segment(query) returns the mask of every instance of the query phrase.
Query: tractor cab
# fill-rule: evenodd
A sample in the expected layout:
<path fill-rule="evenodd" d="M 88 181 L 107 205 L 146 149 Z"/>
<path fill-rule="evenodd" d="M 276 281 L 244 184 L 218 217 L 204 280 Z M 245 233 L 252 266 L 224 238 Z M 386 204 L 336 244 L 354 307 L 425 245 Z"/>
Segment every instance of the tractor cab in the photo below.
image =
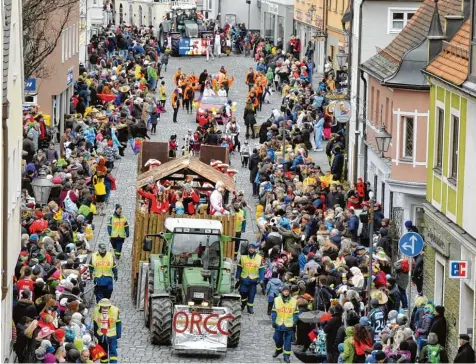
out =
<path fill-rule="evenodd" d="M 159 237 L 162 242 L 160 253 L 149 255 L 149 269 L 146 286 L 146 306 L 145 310 L 146 322 L 151 332 L 151 342 L 157 344 L 172 344 L 175 350 L 196 350 L 198 345 L 199 350 L 225 351 L 227 347 L 236 347 L 239 341 L 241 326 L 241 304 L 239 294 L 235 293 L 232 277 L 233 261 L 223 256 L 223 241 L 229 239 L 222 235 L 223 229 L 221 222 L 216 220 L 177 218 L 167 218 L 165 222 L 166 233 L 147 234 L 143 244 L 143 251 L 151 251 L 153 241 L 150 237 Z M 201 328 L 192 326 L 184 337 L 184 331 L 192 318 L 200 316 L 203 323 L 208 322 L 206 318 L 212 314 L 221 319 L 227 317 L 230 321 L 227 326 L 227 331 L 208 333 L 214 344 L 205 337 Z M 177 329 L 178 322 L 182 325 Z"/>
<path fill-rule="evenodd" d="M 166 220 L 165 226 L 171 238 L 168 242 L 169 246 L 170 271 L 169 280 L 171 290 L 177 291 L 178 301 L 193 305 L 211 306 L 218 303 L 220 299 L 219 293 L 223 291 L 219 286 L 221 277 L 226 283 L 231 281 L 232 261 L 228 258 L 223 259 L 221 238 L 222 228 L 220 221 L 192 219 L 177 219 L 171 218 Z"/>

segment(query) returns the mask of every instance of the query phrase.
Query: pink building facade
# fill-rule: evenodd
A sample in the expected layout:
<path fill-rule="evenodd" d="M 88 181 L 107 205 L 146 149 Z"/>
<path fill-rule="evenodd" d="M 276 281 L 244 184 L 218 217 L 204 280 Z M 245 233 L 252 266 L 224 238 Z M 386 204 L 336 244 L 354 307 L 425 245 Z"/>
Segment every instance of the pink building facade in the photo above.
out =
<path fill-rule="evenodd" d="M 367 168 L 367 176 L 376 194 L 377 201 L 383 204 L 385 216 L 392 216 L 397 224 L 401 224 L 408 220 L 418 223 L 423 217 L 422 204 L 425 200 L 426 191 L 427 141 L 429 106 L 429 90 L 424 90 L 389 87 L 369 74 L 368 92 L 367 143 L 368 147 Z M 381 127 L 385 127 L 386 131 L 392 135 L 389 151 L 385 153 L 383 159 L 376 149 L 375 135 Z"/>

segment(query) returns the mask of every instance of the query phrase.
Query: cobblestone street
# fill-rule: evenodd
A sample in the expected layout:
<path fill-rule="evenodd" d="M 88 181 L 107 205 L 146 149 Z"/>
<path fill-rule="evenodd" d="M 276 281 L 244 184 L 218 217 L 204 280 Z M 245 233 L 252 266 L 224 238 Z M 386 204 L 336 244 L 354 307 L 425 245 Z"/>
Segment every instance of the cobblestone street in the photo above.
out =
<path fill-rule="evenodd" d="M 244 313 L 243 318 L 240 344 L 238 348 L 228 350 L 225 356 L 196 356 L 174 354 L 169 346 L 155 346 L 150 343 L 148 330 L 144 325 L 143 312 L 136 309 L 131 298 L 130 278 L 132 237 L 124 245 L 122 258 L 119 264 L 119 279 L 115 285 L 112 301 L 120 309 L 123 328 L 122 337 L 119 341 L 119 362 L 211 362 L 218 361 L 251 363 L 264 362 L 282 362 L 282 358 L 274 359 L 270 356 L 274 353 L 273 331 L 270 320 L 266 313 L 266 301 L 260 291 L 257 296 L 255 314 L 251 315 Z M 223 64 L 230 75 L 235 77 L 235 82 L 231 88 L 229 98 L 238 103 L 236 114 L 242 130 L 242 138 L 244 138 L 243 112 L 247 90 L 244 80 L 248 67 L 255 65 L 252 59 L 239 56 L 229 56 L 206 63 L 205 57 L 187 58 L 171 58 L 168 71 L 163 74 L 169 96 L 173 89 L 172 77 L 179 66 L 186 73 L 193 71 L 198 75 L 206 68 L 210 74 L 217 73 Z M 128 148 L 124 158 L 117 162 L 114 172 L 117 178 L 117 190 L 112 192 L 106 218 L 96 218 L 96 242 L 108 242 L 106 227 L 107 221 L 116 203 L 123 205 L 123 212 L 128 219 L 131 227 L 131 237 L 133 236 L 136 191 L 135 184 L 137 157 Z M 196 129 L 195 114 L 187 115 L 185 111 L 179 110 L 178 123 L 173 123 L 170 104 L 168 99 L 167 104 L 167 111 L 159 122 L 154 140 L 167 141 L 171 133 L 177 133 L 180 150 L 183 143 L 183 137 L 189 129 Z M 238 152 L 232 158 L 232 167 L 238 169 L 237 180 L 237 189 L 242 189 L 254 213 L 248 213 L 248 220 L 246 238 L 253 239 L 256 228 L 254 221 L 255 200 L 251 195 L 251 185 L 249 181 L 249 170 L 241 168 Z M 270 116 L 271 109 L 280 104 L 280 96 L 275 94 L 270 105 L 263 105 L 263 109 L 258 116 L 258 124 Z M 327 159 L 324 152 L 316 153 L 312 152 L 312 157 L 324 170 L 328 169 Z M 297 362 L 292 356 L 291 361 Z"/>

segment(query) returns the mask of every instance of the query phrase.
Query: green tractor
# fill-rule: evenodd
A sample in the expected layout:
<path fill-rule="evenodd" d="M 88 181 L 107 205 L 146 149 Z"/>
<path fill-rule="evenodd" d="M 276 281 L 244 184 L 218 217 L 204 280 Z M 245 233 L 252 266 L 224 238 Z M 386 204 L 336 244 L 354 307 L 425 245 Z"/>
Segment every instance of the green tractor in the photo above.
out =
<path fill-rule="evenodd" d="M 204 345 L 198 345 L 199 350 L 225 351 L 227 347 L 238 347 L 241 329 L 241 296 L 234 291 L 233 262 L 231 258 L 223 257 L 223 242 L 230 239 L 222 235 L 222 225 L 220 221 L 182 218 L 167 218 L 165 222 L 166 233 L 145 235 L 143 250 L 151 252 L 152 244 L 151 236 L 163 239 L 161 254 L 151 254 L 146 287 L 145 319 L 150 331 L 150 336 L 152 344 L 171 345 L 178 350 L 191 347 L 177 344 L 181 342 L 194 342 L 197 350 L 197 344 L 204 340 Z M 211 348 L 206 345 L 207 336 L 222 335 L 220 339 L 209 337 L 215 342 L 220 341 L 223 345 Z M 190 329 L 177 329 L 177 322 L 187 325 L 192 318 L 186 315 L 194 315 Z M 229 319 L 216 330 L 217 320 L 227 314 Z M 189 335 L 185 338 L 176 334 L 179 332 Z M 206 319 L 206 315 L 213 316 L 211 320 Z M 221 334 L 226 326 L 226 335 Z M 199 316 L 197 323 L 197 315 L 202 315 L 203 322 Z M 216 329 L 209 329 L 210 323 Z"/>

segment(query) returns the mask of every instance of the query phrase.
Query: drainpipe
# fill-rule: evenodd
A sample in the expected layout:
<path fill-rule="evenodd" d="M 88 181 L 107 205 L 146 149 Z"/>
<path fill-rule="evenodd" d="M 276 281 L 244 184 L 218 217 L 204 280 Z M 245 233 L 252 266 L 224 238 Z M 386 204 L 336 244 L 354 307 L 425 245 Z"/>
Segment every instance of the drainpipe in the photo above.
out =
<path fill-rule="evenodd" d="M 9 103 L 7 100 L 3 105 L 2 130 L 3 166 L 2 174 L 0 179 L 3 185 L 2 194 L 3 201 L 2 202 L 2 223 L 3 227 L 2 234 L 2 265 L 3 269 L 2 274 L 2 301 L 6 298 L 8 291 L 8 279 L 7 275 L 8 255 L 8 199 L 9 197 L 8 184 L 8 127 L 7 123 L 8 117 Z"/>
<path fill-rule="evenodd" d="M 366 128 L 367 106 L 366 108 L 367 102 L 367 81 L 364 76 L 364 72 L 360 69 L 360 77 L 363 83 L 364 87 L 363 102 L 364 106 L 363 109 L 363 116 L 362 114 L 363 122 L 361 139 L 364 146 L 364 182 L 368 181 L 367 180 L 367 161 L 368 157 L 367 150 L 368 147 L 363 138 L 366 138 L 366 132 L 367 126 Z M 358 147 L 359 137 L 356 137 L 356 142 L 354 146 L 354 165 L 355 175 L 357 178 L 358 158 Z M 356 126 L 356 131 L 360 130 L 359 129 L 359 122 Z M 357 182 L 356 178 L 354 182 Z"/>
<path fill-rule="evenodd" d="M 327 54 L 328 54 L 327 50 L 328 40 L 327 23 L 328 15 L 327 0 L 323 0 L 323 27 L 322 31 L 324 36 L 324 60 L 322 69 L 324 74 L 325 66 L 325 65 L 327 61 Z"/>
<path fill-rule="evenodd" d="M 353 174 L 352 179 L 355 185 L 357 183 L 358 153 L 358 148 L 359 138 L 357 133 L 360 129 L 359 114 L 359 108 L 358 107 L 356 113 L 355 140 L 354 146 L 353 165 Z M 363 76 L 363 72 L 361 70 L 359 78 L 358 76 L 356 81 L 357 99 L 357 105 L 361 105 L 359 94 L 360 96 L 360 80 L 362 79 L 364 83 L 364 93 L 363 97 L 364 99 L 363 106 L 363 115 L 364 123 L 363 128 L 362 137 L 364 137 L 366 128 L 366 110 L 367 88 L 367 82 Z M 359 7 L 359 14 L 358 45 L 358 50 L 357 67 L 359 67 L 361 63 L 362 31 L 363 7 L 365 0 L 361 0 Z M 365 171 L 364 175 L 364 179 L 366 182 L 366 162 L 364 162 L 364 167 Z M 365 156 L 366 158 L 366 151 Z"/>

